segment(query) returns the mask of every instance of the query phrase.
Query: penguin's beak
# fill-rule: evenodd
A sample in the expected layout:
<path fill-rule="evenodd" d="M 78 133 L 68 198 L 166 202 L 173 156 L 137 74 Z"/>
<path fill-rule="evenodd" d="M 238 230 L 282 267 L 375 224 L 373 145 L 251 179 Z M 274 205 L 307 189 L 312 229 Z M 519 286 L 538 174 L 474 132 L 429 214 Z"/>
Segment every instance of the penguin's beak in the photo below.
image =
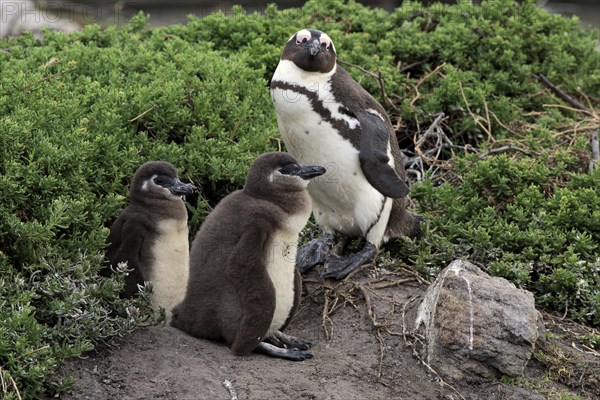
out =
<path fill-rule="evenodd" d="M 319 40 L 315 39 L 307 44 L 306 47 L 309 52 L 311 56 L 315 56 L 320 53 L 321 49 L 321 45 Z"/>
<path fill-rule="evenodd" d="M 196 188 L 194 185 L 181 182 L 178 178 L 174 178 L 171 184 L 168 188 L 174 196 L 182 196 L 192 194 Z"/>
<path fill-rule="evenodd" d="M 279 172 L 285 175 L 290 175 L 297 176 L 305 180 L 308 180 L 317 176 L 323 175 L 326 171 L 324 167 L 317 165 L 308 165 L 295 163 L 291 163 L 280 169 Z"/>

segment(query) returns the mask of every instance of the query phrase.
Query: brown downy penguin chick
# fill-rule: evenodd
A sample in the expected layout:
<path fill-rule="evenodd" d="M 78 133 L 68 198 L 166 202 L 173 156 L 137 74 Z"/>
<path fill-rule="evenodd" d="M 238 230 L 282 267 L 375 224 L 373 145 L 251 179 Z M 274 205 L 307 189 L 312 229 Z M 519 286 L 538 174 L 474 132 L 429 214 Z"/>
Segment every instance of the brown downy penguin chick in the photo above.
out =
<path fill-rule="evenodd" d="M 185 294 L 189 273 L 189 246 L 187 216 L 187 211 L 182 196 L 193 193 L 194 185 L 184 183 L 179 180 L 175 169 L 170 163 L 158 161 L 144 163 L 136 172 L 130 186 L 130 204 L 118 217 L 112 225 L 108 239 L 109 245 L 107 256 L 112 266 L 116 267 L 119 262 L 126 262 L 132 270 L 126 277 L 124 292 L 125 296 L 132 296 L 138 292 L 138 285 L 142 285 L 145 281 L 151 281 L 154 291 L 150 297 L 153 308 L 158 312 L 161 307 L 165 309 L 168 323 L 172 308 L 182 300 Z"/>
<path fill-rule="evenodd" d="M 325 235 L 308 243 L 298 251 L 298 267 L 302 272 L 320 263 L 326 265 L 322 276 L 341 279 L 360 266 L 371 262 L 376 256 L 379 248 L 390 239 L 405 235 L 419 236 L 421 218 L 406 211 L 406 197 L 410 191 L 405 182 L 404 163 L 393 127 L 383 107 L 336 62 L 336 52 L 333 42 L 326 33 L 311 29 L 302 29 L 293 35 L 285 45 L 270 85 L 280 133 L 288 151 L 302 163 L 332 165 L 332 175 L 309 183 L 308 190 L 312 198 L 315 221 L 323 228 Z M 330 250 L 340 236 L 363 236 L 367 243 L 359 252 L 340 258 Z"/>
<path fill-rule="evenodd" d="M 185 298 L 173 311 L 172 326 L 196 337 L 214 340 L 225 340 L 235 355 L 244 355 L 253 351 L 266 353 L 270 356 L 299 361 L 313 356 L 306 351 L 311 343 L 282 333 L 298 306 L 301 295 L 301 278 L 295 267 L 296 248 L 300 232 L 307 222 L 311 212 L 311 201 L 306 189 L 309 179 L 324 174 L 325 168 L 314 165 L 301 165 L 287 153 L 275 152 L 261 155 L 251 166 L 243 189 L 230 194 L 221 201 L 206 219 L 192 243 L 190 259 L 190 277 Z"/>

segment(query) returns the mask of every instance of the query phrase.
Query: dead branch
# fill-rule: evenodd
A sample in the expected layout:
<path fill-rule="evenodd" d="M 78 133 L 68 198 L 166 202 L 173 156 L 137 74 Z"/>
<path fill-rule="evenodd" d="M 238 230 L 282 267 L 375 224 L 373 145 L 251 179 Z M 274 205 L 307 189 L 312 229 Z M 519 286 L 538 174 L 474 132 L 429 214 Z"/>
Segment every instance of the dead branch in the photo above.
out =
<path fill-rule="evenodd" d="M 377 322 L 377 318 L 374 313 L 372 305 L 368 291 L 369 290 L 360 284 L 356 286 L 359 288 L 365 299 L 368 314 L 371 321 L 376 334 L 376 336 L 379 342 L 380 352 L 379 362 L 378 369 L 378 378 L 380 379 L 382 375 L 383 361 L 385 354 L 385 341 L 381 335 L 380 328 L 382 325 Z"/>
<path fill-rule="evenodd" d="M 600 153 L 599 138 L 598 136 L 599 132 L 597 128 L 596 130 L 591 133 L 592 160 L 590 162 L 590 167 L 589 165 L 590 172 L 598 166 L 598 162 L 600 159 Z"/>
<path fill-rule="evenodd" d="M 412 89 L 404 96 L 400 98 L 400 102 L 412 94 L 416 92 L 417 96 L 411 100 L 410 105 L 412 107 L 416 101 L 420 98 L 420 94 L 418 90 L 421 85 L 434 75 L 439 73 L 441 69 L 445 67 L 447 63 L 443 63 L 430 72 L 422 77 Z"/>
<path fill-rule="evenodd" d="M 133 122 L 137 120 L 155 109 L 159 107 L 159 106 L 155 104 L 147 110 L 143 112 L 137 116 L 132 119 L 129 120 L 129 122 Z"/>
<path fill-rule="evenodd" d="M 395 275 L 400 275 L 399 271 L 406 273 L 414 277 L 415 281 L 416 279 L 418 283 L 425 285 L 429 285 L 431 283 L 426 280 L 416 271 L 415 270 L 404 267 L 399 267 L 396 272 L 391 273 Z"/>
<path fill-rule="evenodd" d="M 413 140 L 415 144 L 415 152 L 418 158 L 433 166 L 442 166 L 443 168 L 447 168 L 447 162 L 437 160 L 444 148 L 453 148 L 454 146 L 441 127 L 441 123 L 446 119 L 444 113 L 439 113 L 428 129 L 421 135 L 417 137 L 419 132 L 415 133 Z M 432 148 L 425 150 L 422 148 L 429 138 L 435 138 L 435 144 Z M 414 164 L 409 167 L 410 169 Z"/>
<path fill-rule="evenodd" d="M 416 279 L 414 278 L 408 278 L 404 279 L 396 280 L 395 281 L 369 285 L 370 289 L 380 289 L 392 287 L 400 285 L 407 282 L 416 281 Z"/>
<path fill-rule="evenodd" d="M 420 60 L 407 65 L 401 68 L 400 67 L 398 71 L 401 75 L 402 74 L 411 69 L 417 66 L 424 64 L 427 60 Z"/>
<path fill-rule="evenodd" d="M 568 110 L 576 113 L 585 114 L 597 119 L 599 117 L 592 112 L 593 111 L 584 110 L 578 109 L 580 108 L 571 107 L 559 104 L 544 104 L 543 107 L 546 108 L 560 108 Z"/>
<path fill-rule="evenodd" d="M 458 85 L 464 102 L 467 109 L 467 111 L 474 121 L 487 135 L 489 141 L 493 143 L 495 142 L 491 130 L 491 124 L 489 118 L 489 114 L 487 111 L 487 104 L 484 98 L 484 106 L 486 110 L 487 118 L 484 118 L 476 114 L 472 111 L 468 102 L 463 88 L 461 83 L 459 81 Z M 483 125 L 480 120 L 484 120 L 487 122 L 487 126 Z"/>
<path fill-rule="evenodd" d="M 38 81 L 31 83 L 20 88 L 19 90 L 23 90 L 23 91 L 31 88 L 37 85 L 61 76 L 74 70 L 76 68 L 69 68 L 69 69 L 50 75 L 45 77 Z"/>
<path fill-rule="evenodd" d="M 328 296 L 330 289 L 324 291 L 324 304 L 322 314 L 322 324 L 325 334 L 325 341 L 330 342 L 332 337 L 333 331 L 333 324 L 328 314 L 329 302 L 329 296 Z M 327 325 L 327 321 L 331 327 L 328 331 Z"/>
<path fill-rule="evenodd" d="M 566 102 L 575 108 L 580 110 L 585 111 L 590 114 L 593 114 L 591 110 L 579 102 L 574 99 L 548 80 L 543 74 L 539 73 L 534 75 L 546 88 L 550 89 L 553 93 Z"/>
<path fill-rule="evenodd" d="M 7 394 L 7 386 L 4 377 L 4 373 L 2 369 L 2 367 L 0 367 L 0 382 L 2 389 L 2 393 Z"/>
<path fill-rule="evenodd" d="M 505 152 L 510 150 L 514 150 L 522 153 L 528 155 L 539 155 L 539 153 L 533 151 L 529 151 L 524 149 L 520 147 L 509 144 L 510 145 L 503 146 L 485 151 L 479 154 L 478 158 L 482 159 L 490 155 Z"/>

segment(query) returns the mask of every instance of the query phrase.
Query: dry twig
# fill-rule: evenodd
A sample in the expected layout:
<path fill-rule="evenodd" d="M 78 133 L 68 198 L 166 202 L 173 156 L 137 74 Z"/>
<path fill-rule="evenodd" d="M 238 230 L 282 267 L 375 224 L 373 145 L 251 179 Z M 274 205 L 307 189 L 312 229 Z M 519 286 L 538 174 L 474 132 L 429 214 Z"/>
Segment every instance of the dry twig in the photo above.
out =
<path fill-rule="evenodd" d="M 524 149 L 520 147 L 510 144 L 508 145 L 491 149 L 480 153 L 478 157 L 482 159 L 488 156 L 488 155 L 500 153 L 505 152 L 511 150 L 519 151 L 520 152 L 527 155 L 538 155 L 539 153 L 533 151 L 529 151 Z"/>
<path fill-rule="evenodd" d="M 374 312 L 368 290 L 364 285 L 357 285 L 357 286 L 363 295 L 366 303 L 367 312 L 370 319 L 375 330 L 376 338 L 378 339 L 379 345 L 380 355 L 379 360 L 377 376 L 380 380 L 382 376 L 383 362 L 385 351 L 386 346 L 385 341 L 381 335 L 380 327 L 383 326 L 377 322 L 377 318 Z"/>
<path fill-rule="evenodd" d="M 5 380 L 4 373 L 4 372 L 1 366 L 0 369 L 0 381 L 2 388 L 2 393 L 7 394 L 9 389 L 7 384 Z M 22 400 L 22 398 L 19 390 L 15 381 L 9 373 L 8 376 L 10 383 L 16 395 L 18 400 Z"/>
<path fill-rule="evenodd" d="M 487 110 L 487 102 L 483 98 L 484 106 L 486 113 L 486 119 L 476 114 L 472 111 L 468 102 L 463 88 L 461 83 L 459 81 L 458 85 L 464 102 L 467 109 L 467 111 L 474 121 L 486 134 L 490 142 L 494 144 L 495 140 L 491 131 L 491 123 L 489 118 L 489 114 Z M 480 121 L 483 120 L 487 122 L 486 126 Z"/>
<path fill-rule="evenodd" d="M 452 147 L 454 146 L 441 127 L 441 123 L 446 119 L 444 113 L 440 113 L 425 132 L 417 137 L 418 131 L 414 136 L 413 141 L 415 144 L 415 151 L 418 157 L 430 165 L 441 166 L 447 163 L 438 160 L 442 150 L 447 147 Z M 421 147 L 431 138 L 435 138 L 435 144 L 432 148 L 425 150 Z"/>
<path fill-rule="evenodd" d="M 324 290 L 324 302 L 322 314 L 322 325 L 324 330 L 325 336 L 325 340 L 330 343 L 333 333 L 333 324 L 329 316 L 329 297 L 330 289 Z M 329 324 L 330 328 L 329 330 L 327 326 Z"/>
<path fill-rule="evenodd" d="M 599 165 L 598 164 L 598 163 L 600 159 L 600 153 L 599 138 L 598 136 L 599 132 L 597 128 L 596 130 L 592 132 L 591 137 L 592 155 L 592 159 L 590 162 L 590 167 L 589 165 L 590 172 Z"/>
<path fill-rule="evenodd" d="M 415 102 L 421 97 L 418 88 L 430 78 L 436 74 L 440 73 L 441 69 L 445 67 L 447 63 L 442 63 L 433 70 L 427 74 L 423 76 L 411 90 L 404 96 L 400 98 L 400 102 L 415 92 L 418 95 L 410 101 L 410 106 L 413 107 Z"/>
<path fill-rule="evenodd" d="M 159 106 L 155 104 L 147 110 L 143 112 L 137 116 L 129 120 L 129 122 L 133 122 L 137 120 L 155 109 L 159 107 Z"/>
<path fill-rule="evenodd" d="M 560 98 L 575 108 L 584 111 L 588 113 L 593 114 L 591 110 L 579 102 L 574 99 L 548 80 L 543 74 L 539 73 L 534 75 L 545 87 L 549 89 Z"/>

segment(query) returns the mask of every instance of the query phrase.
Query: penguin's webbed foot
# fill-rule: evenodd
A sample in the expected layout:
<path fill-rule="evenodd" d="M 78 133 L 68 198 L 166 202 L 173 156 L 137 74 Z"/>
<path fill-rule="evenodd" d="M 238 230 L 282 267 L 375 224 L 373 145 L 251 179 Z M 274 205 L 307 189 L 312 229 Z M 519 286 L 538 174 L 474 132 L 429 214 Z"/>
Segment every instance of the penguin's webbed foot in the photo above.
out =
<path fill-rule="evenodd" d="M 276 331 L 273 336 L 274 337 L 287 348 L 295 348 L 301 350 L 308 350 L 312 346 L 311 342 L 286 334 L 280 331 Z"/>
<path fill-rule="evenodd" d="M 281 348 L 269 343 L 264 342 L 260 342 L 257 346 L 254 351 L 257 352 L 269 355 L 269 356 L 279 358 L 285 359 L 293 361 L 303 361 L 312 358 L 313 354 L 297 348 Z"/>
<path fill-rule="evenodd" d="M 327 233 L 321 237 L 310 241 L 299 248 L 296 255 L 296 267 L 301 274 L 309 270 L 318 264 L 325 262 L 331 253 L 332 248 L 338 238 L 333 234 Z"/>
<path fill-rule="evenodd" d="M 376 257 L 378 251 L 376 246 L 368 241 L 362 249 L 356 253 L 341 257 L 331 253 L 330 255 L 325 263 L 325 267 L 321 275 L 323 278 L 333 278 L 339 280 L 344 278 L 353 271 L 361 266 L 370 262 Z"/>

